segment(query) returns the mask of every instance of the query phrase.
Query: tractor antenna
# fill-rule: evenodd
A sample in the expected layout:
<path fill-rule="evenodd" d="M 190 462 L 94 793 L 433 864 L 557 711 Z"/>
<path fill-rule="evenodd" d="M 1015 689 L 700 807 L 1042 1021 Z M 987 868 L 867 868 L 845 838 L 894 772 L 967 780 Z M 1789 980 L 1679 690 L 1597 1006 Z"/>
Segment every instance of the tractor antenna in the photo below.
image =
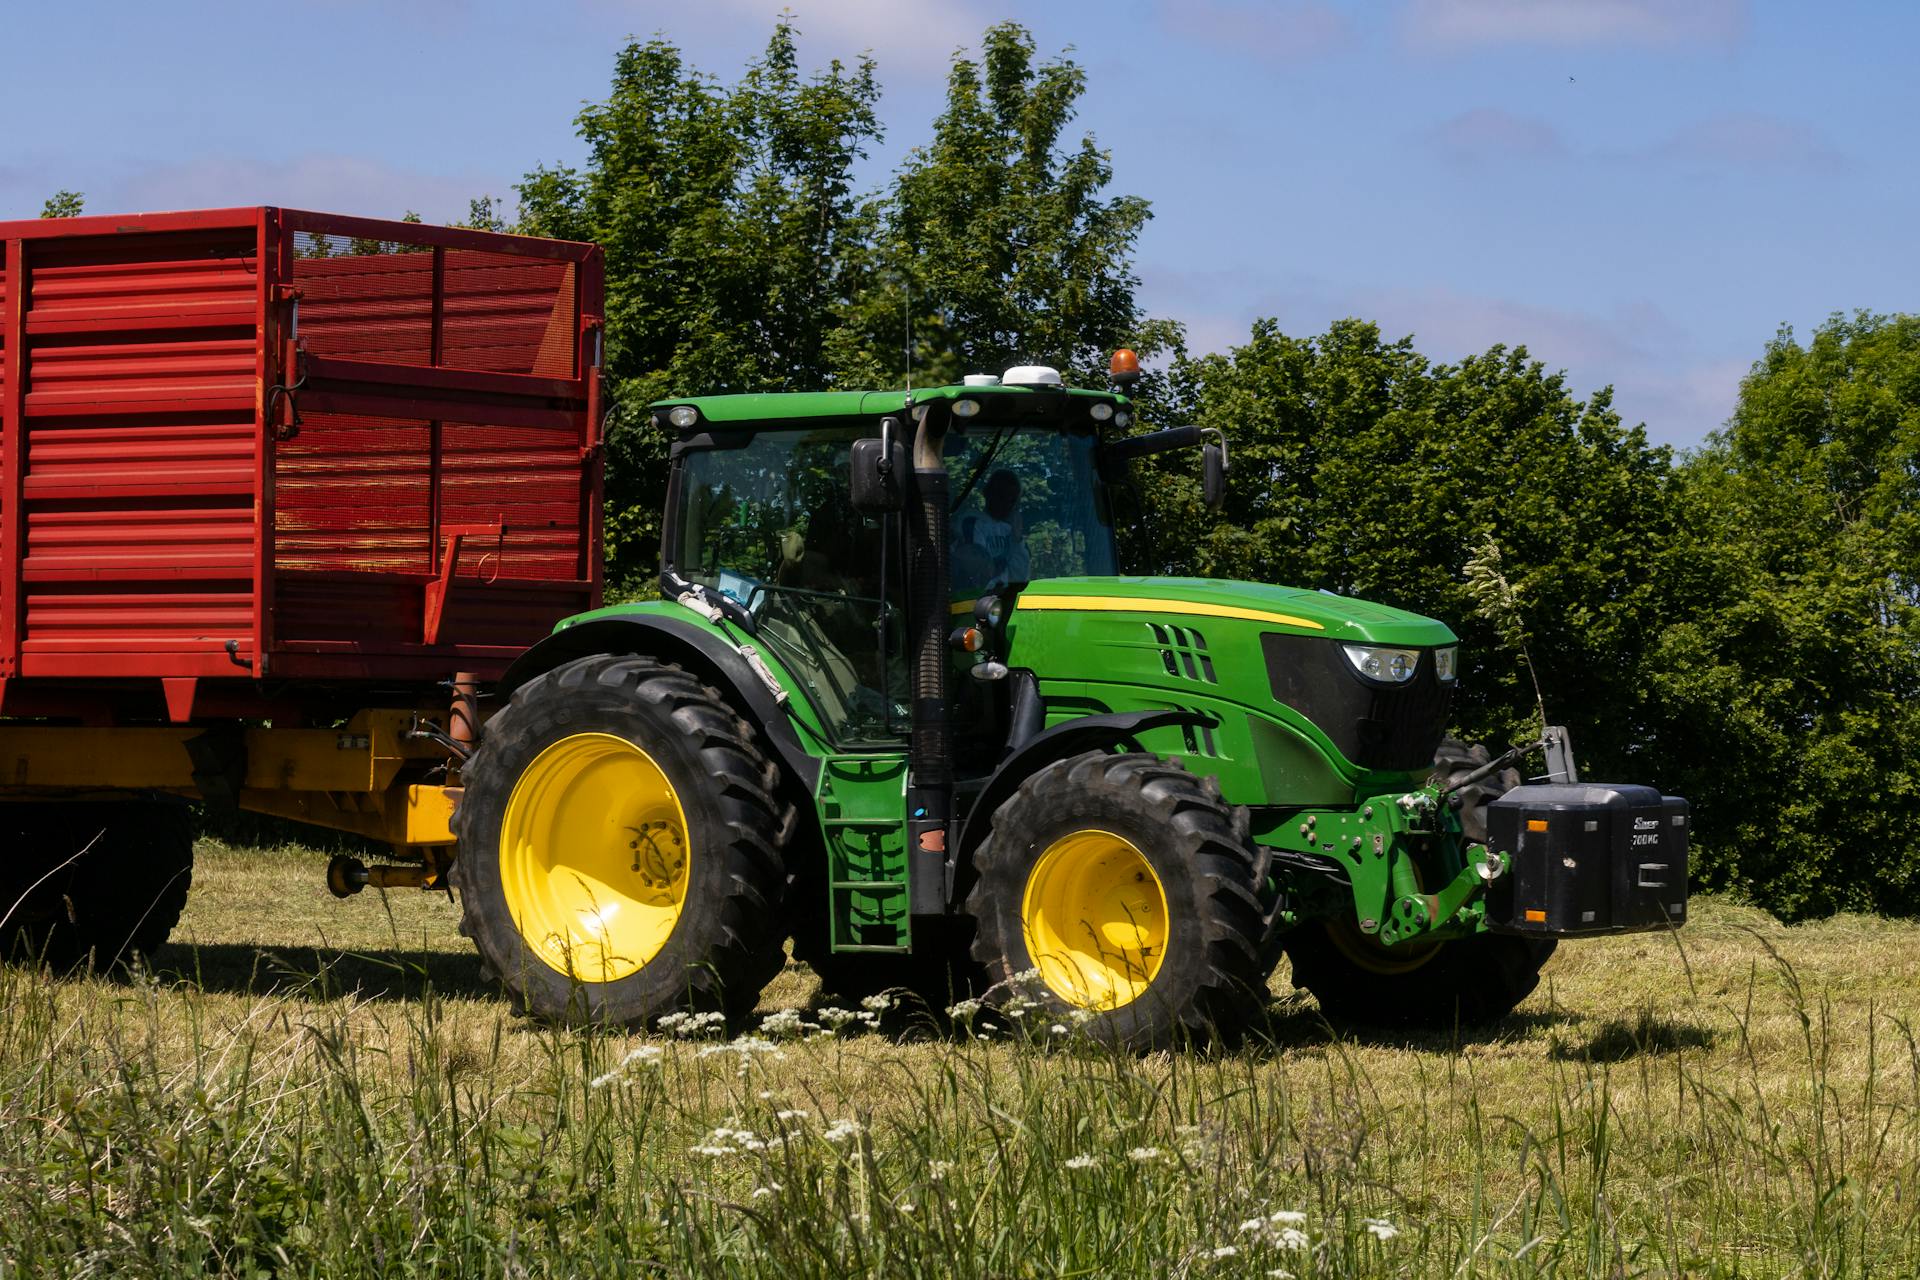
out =
<path fill-rule="evenodd" d="M 911 290 L 910 281 L 903 273 L 902 282 L 905 299 L 903 314 L 905 330 L 905 350 L 906 388 L 909 393 L 913 390 L 912 376 L 913 348 L 911 330 Z"/>

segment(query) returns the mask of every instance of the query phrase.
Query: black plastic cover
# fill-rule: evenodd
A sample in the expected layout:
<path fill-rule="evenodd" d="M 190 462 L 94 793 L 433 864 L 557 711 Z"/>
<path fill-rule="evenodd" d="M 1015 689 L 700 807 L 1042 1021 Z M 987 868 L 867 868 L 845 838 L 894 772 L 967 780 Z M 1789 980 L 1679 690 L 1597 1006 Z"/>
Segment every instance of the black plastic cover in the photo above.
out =
<path fill-rule="evenodd" d="M 1438 681 L 1432 657 L 1424 652 L 1412 679 L 1402 685 L 1370 680 L 1354 670 L 1338 640 L 1267 632 L 1261 639 L 1272 695 L 1279 702 L 1295 709 L 1324 732 L 1346 759 L 1363 768 L 1422 772 L 1430 767 L 1445 730 L 1452 683 Z"/>
<path fill-rule="evenodd" d="M 1490 848 L 1510 855 L 1510 872 L 1492 883 L 1488 893 L 1489 926 L 1502 932 L 1559 937 L 1662 929 L 1685 922 L 1688 896 L 1687 866 L 1689 807 L 1684 798 L 1664 796 L 1652 787 L 1630 784 L 1521 785 L 1489 804 L 1487 815 Z"/>

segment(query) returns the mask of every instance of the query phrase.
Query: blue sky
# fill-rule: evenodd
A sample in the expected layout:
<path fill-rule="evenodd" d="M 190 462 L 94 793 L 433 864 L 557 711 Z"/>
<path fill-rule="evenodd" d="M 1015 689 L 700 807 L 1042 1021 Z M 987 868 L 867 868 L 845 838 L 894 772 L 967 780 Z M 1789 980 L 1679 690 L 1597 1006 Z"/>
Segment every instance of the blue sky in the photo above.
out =
<path fill-rule="evenodd" d="M 1113 152 L 1117 190 L 1148 197 L 1156 213 L 1136 257 L 1147 309 L 1185 322 L 1196 350 L 1241 342 L 1258 315 L 1306 335 L 1347 314 L 1374 319 L 1438 359 L 1522 341 L 1582 393 L 1612 383 L 1621 412 L 1661 441 L 1693 445 L 1727 416 L 1741 375 L 1781 322 L 1804 333 L 1834 310 L 1916 308 L 1920 172 L 1912 160 L 1920 6 L 1692 0 L 1122 0 L 1017 4 L 967 0 L 791 0 L 809 65 L 870 50 L 880 64 L 888 137 L 869 162 L 875 184 L 929 130 L 949 57 L 1000 18 L 1026 22 L 1044 53 L 1071 47 L 1091 81 L 1078 124 Z M 504 194 L 531 165 L 579 159 L 571 122 L 582 101 L 602 95 L 621 39 L 664 33 L 703 68 L 730 80 L 765 41 L 778 0 L 548 0 L 540 5 L 453 0 L 139 4 L 71 1 L 18 7 L 9 23 L 13 71 L 1 81 L 0 217 L 31 216 L 55 188 L 80 188 L 95 212 L 261 202 L 366 214 L 458 218 L 471 194 Z"/>

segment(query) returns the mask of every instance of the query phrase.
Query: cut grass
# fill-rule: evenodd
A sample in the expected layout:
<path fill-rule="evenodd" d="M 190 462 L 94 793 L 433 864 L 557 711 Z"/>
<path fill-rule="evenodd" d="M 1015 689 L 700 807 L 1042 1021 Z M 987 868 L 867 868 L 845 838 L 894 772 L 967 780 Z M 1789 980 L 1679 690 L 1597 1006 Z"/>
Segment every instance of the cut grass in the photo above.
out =
<path fill-rule="evenodd" d="M 740 1037 L 558 1033 L 515 1020 L 484 983 L 444 896 L 371 891 L 342 903 L 324 893 L 319 854 L 201 848 L 189 913 L 151 976 L 56 980 L 16 967 L 0 973 L 0 1275 L 864 1275 L 1899 1276 L 1920 1274 L 1920 1052 L 1911 1028 L 1920 963 L 1920 925 L 1847 917 L 1792 929 L 1733 903 L 1702 901 L 1680 942 L 1654 934 L 1563 945 L 1535 996 L 1492 1032 L 1436 1035 L 1332 1033 L 1280 973 L 1264 1033 L 1235 1054 L 1120 1056 L 1049 1028 L 956 1034 L 896 1011 L 881 1032 L 818 1005 L 806 970 L 789 966 L 762 1002 L 772 1028 Z"/>

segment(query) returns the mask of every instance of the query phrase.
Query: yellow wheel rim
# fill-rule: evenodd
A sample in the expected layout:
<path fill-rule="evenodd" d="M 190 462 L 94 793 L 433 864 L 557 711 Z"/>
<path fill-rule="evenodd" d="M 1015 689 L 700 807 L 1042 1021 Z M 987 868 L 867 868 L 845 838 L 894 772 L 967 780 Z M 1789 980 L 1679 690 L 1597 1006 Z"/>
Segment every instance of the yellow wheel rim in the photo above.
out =
<path fill-rule="evenodd" d="M 1357 922 L 1347 915 L 1326 921 L 1327 937 L 1341 954 L 1364 971 L 1383 976 L 1400 976 L 1417 970 L 1432 960 L 1444 943 L 1435 942 L 1397 945 L 1390 947 L 1360 929 Z M 1424 879 L 1417 864 L 1412 868 L 1416 885 L 1424 889 Z"/>
<path fill-rule="evenodd" d="M 1045 849 L 1027 879 L 1022 901 L 1022 921 L 1028 953 L 1043 982 L 1064 1001 L 1094 1011 L 1109 1011 L 1126 1005 L 1150 987 L 1163 962 L 1169 931 L 1169 914 L 1164 887 L 1140 849 L 1123 837 L 1101 830 L 1081 830 L 1059 838 Z"/>
<path fill-rule="evenodd" d="M 506 806 L 500 845 L 501 880 L 513 922 L 533 953 L 557 972 L 588 982 L 613 982 L 636 971 L 656 957 L 673 932 L 685 902 L 690 862 L 686 819 L 674 788 L 654 760 L 631 742 L 611 734 L 592 732 L 572 735 L 544 748 L 519 776 Z"/>

